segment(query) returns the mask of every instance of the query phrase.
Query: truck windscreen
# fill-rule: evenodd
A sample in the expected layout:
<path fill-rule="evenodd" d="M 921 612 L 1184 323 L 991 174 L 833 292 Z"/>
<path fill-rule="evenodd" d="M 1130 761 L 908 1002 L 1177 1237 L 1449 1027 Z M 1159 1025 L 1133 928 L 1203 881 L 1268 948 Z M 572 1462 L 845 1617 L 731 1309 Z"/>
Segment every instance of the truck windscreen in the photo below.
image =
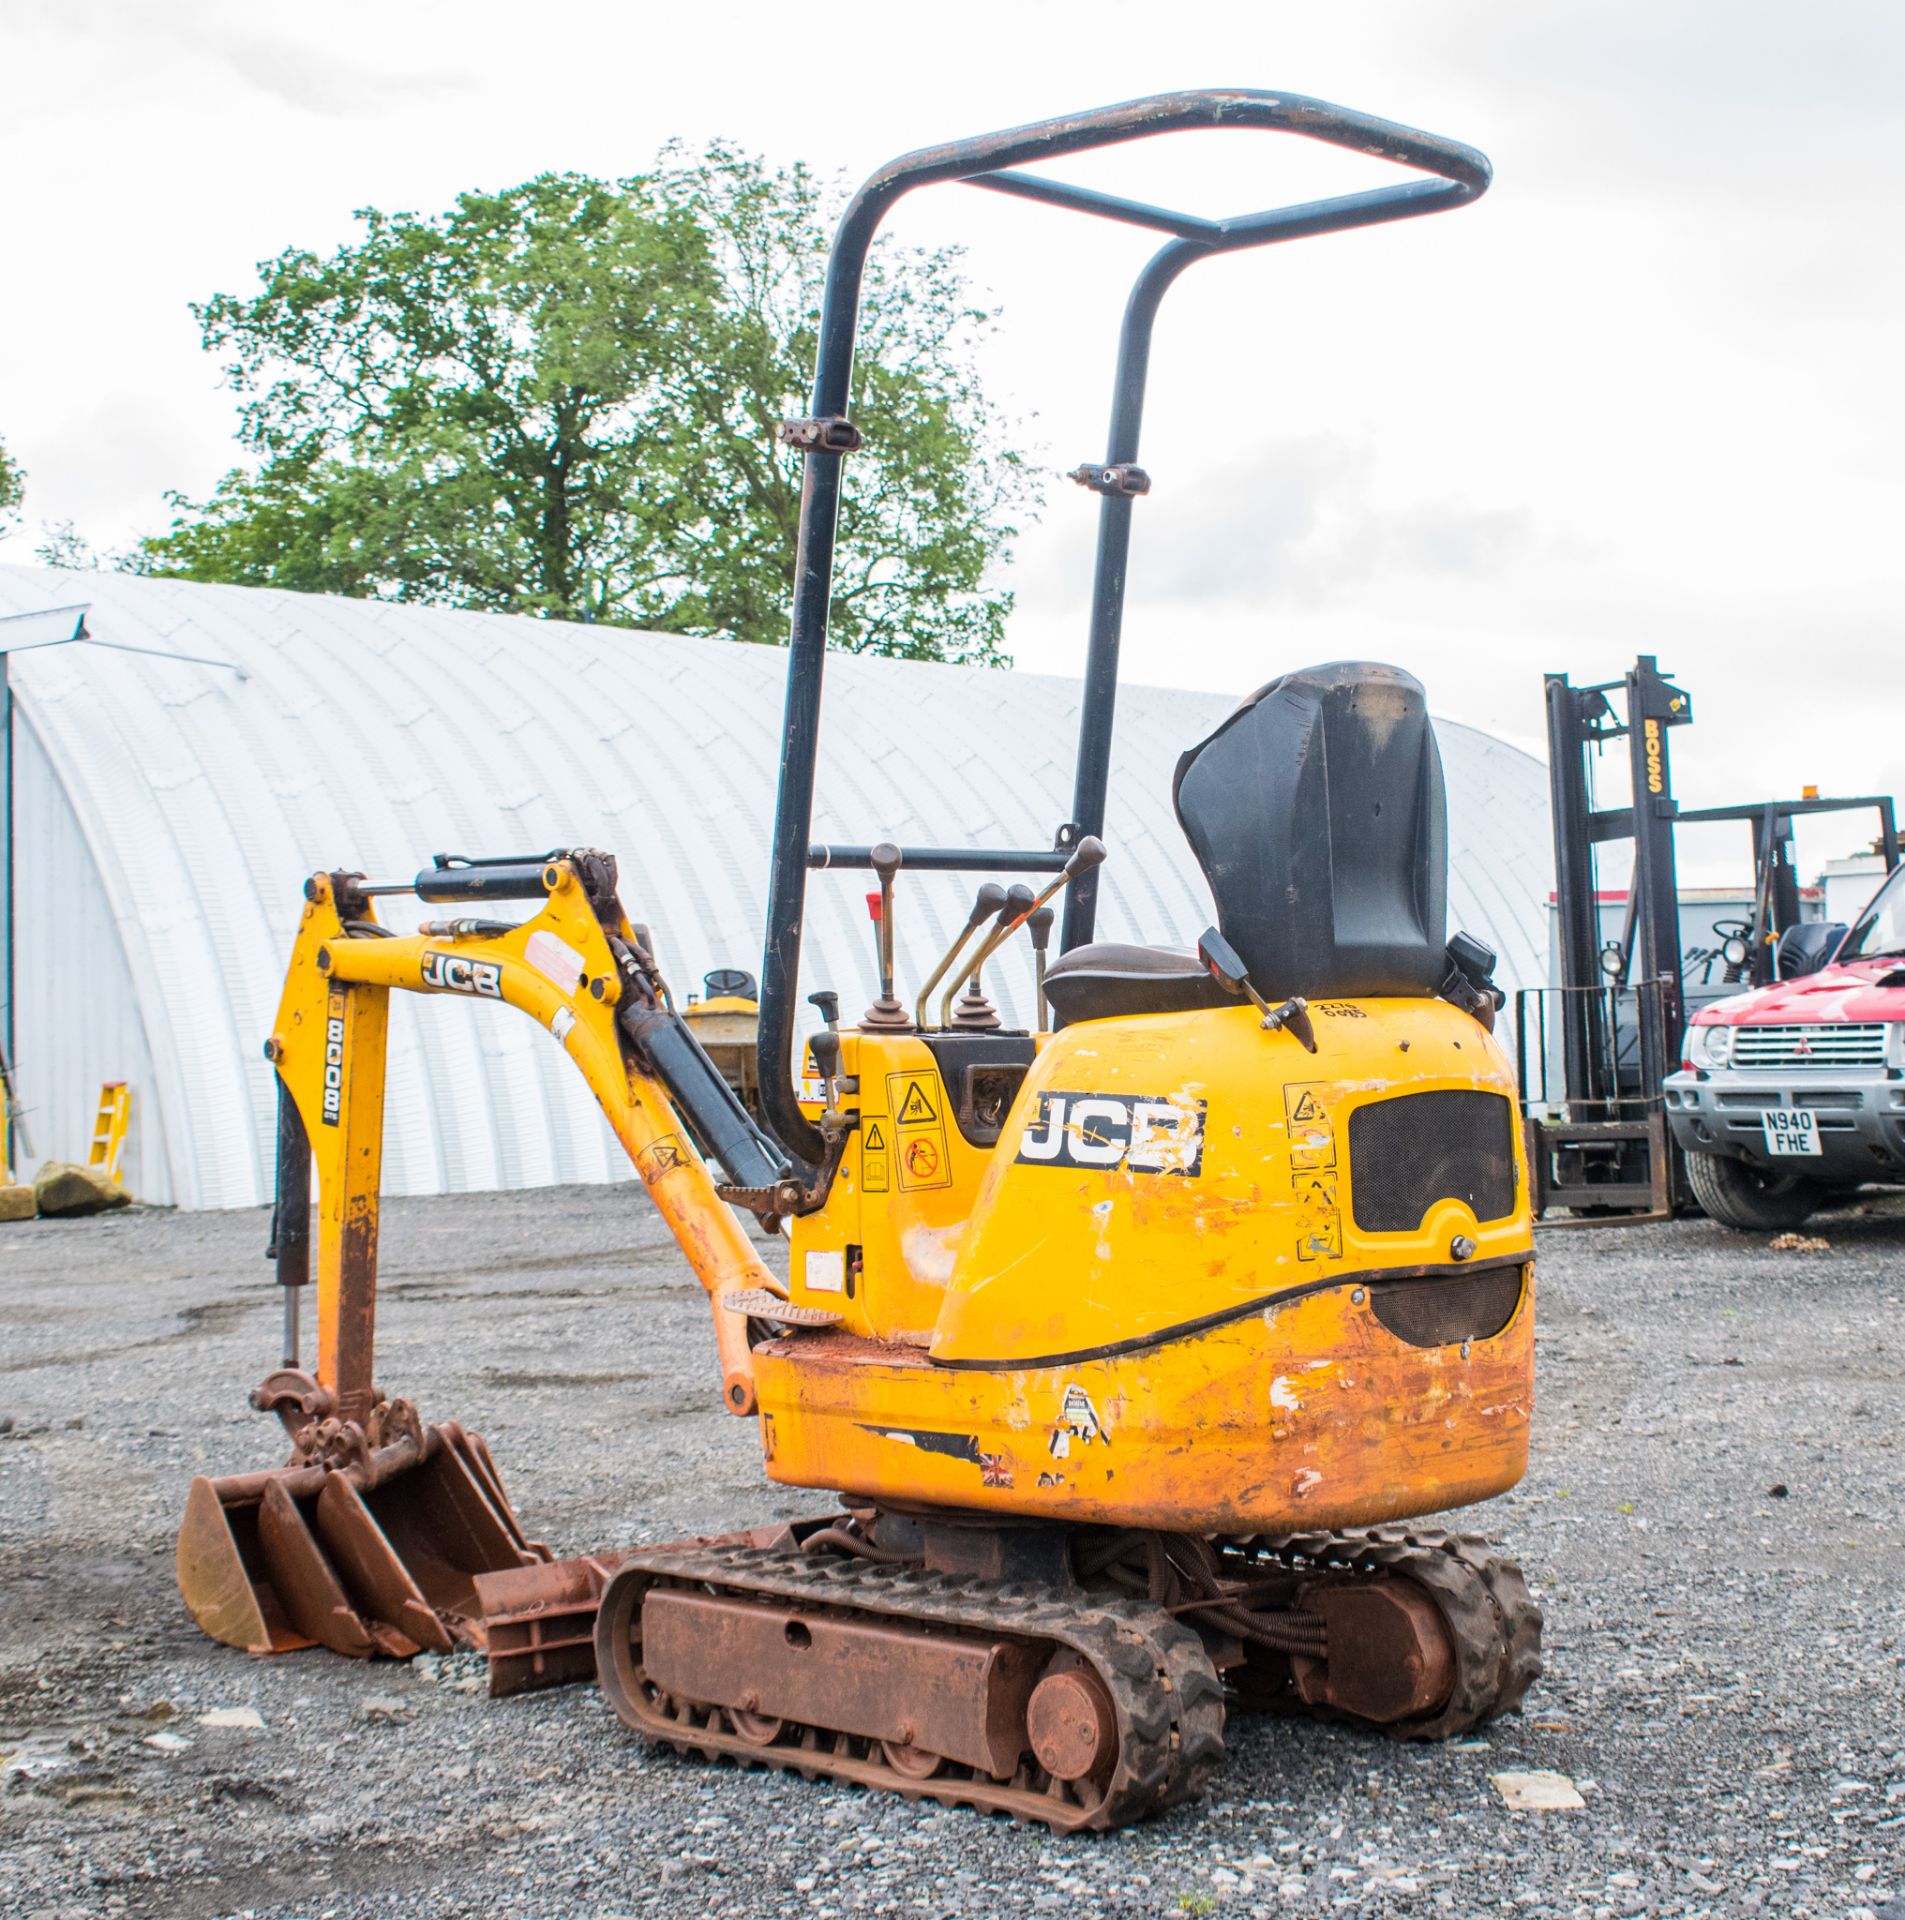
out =
<path fill-rule="evenodd" d="M 1905 865 L 1895 869 L 1856 921 L 1835 956 L 1837 961 L 1905 953 Z"/>

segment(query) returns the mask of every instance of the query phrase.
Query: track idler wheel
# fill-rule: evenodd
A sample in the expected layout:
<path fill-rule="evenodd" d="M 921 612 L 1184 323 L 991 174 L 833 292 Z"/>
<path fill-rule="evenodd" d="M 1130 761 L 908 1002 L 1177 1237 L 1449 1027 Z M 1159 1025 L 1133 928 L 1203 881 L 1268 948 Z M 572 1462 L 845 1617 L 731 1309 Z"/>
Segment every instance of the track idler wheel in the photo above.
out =
<path fill-rule="evenodd" d="M 1106 1779 L 1118 1749 L 1118 1732 L 1115 1706 L 1106 1687 L 1086 1663 L 1074 1656 L 1062 1655 L 1032 1693 L 1026 1712 L 1027 1735 L 1035 1757 L 1048 1774 L 1067 1782 Z"/>

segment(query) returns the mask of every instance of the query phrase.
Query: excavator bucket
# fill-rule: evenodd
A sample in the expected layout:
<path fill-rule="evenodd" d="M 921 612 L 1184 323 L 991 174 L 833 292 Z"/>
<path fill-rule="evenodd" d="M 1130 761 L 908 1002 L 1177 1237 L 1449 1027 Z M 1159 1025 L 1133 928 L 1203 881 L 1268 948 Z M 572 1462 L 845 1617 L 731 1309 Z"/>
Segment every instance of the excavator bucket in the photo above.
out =
<path fill-rule="evenodd" d="M 390 1445 L 362 1451 L 342 1464 L 305 1464 L 226 1478 L 197 1477 L 191 1486 L 178 1546 L 178 1580 L 189 1611 L 210 1637 L 255 1653 L 280 1653 L 317 1644 L 359 1658 L 485 1648 L 487 1636 L 475 1582 L 482 1575 L 547 1563 L 549 1549 L 524 1537 L 482 1438 L 450 1422 L 403 1434 Z"/>

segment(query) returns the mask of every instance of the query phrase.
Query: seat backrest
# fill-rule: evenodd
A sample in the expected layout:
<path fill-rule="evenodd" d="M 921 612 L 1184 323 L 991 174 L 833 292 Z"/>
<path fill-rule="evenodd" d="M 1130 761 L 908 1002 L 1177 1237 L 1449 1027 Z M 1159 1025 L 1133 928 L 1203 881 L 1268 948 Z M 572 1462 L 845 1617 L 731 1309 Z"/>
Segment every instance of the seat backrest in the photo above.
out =
<path fill-rule="evenodd" d="M 1175 810 L 1214 896 L 1220 930 L 1244 959 L 1253 982 L 1266 997 L 1431 996 L 1446 977 L 1446 809 L 1440 758 L 1421 685 L 1399 668 L 1349 661 L 1288 673 L 1259 690 L 1178 762 L 1174 785 Z"/>

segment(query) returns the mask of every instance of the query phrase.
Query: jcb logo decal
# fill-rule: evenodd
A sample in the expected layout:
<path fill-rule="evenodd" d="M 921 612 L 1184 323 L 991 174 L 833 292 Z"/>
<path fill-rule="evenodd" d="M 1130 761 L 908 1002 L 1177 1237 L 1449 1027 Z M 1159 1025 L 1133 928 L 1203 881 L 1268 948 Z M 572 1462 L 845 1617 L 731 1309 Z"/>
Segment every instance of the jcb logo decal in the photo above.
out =
<path fill-rule="evenodd" d="M 1206 1112 L 1204 1100 L 1049 1091 L 1040 1093 L 1036 1110 L 1022 1131 L 1015 1158 L 1018 1163 L 1084 1169 L 1124 1168 L 1133 1172 L 1199 1174 Z"/>
<path fill-rule="evenodd" d="M 422 957 L 422 980 L 426 987 L 501 999 L 500 968 L 496 963 L 472 959 L 436 950 L 426 950 Z"/>
<path fill-rule="evenodd" d="M 345 1030 L 344 999 L 342 993 L 333 993 L 328 999 L 325 1044 L 321 1118 L 324 1125 L 336 1127 L 340 1120 Z"/>

